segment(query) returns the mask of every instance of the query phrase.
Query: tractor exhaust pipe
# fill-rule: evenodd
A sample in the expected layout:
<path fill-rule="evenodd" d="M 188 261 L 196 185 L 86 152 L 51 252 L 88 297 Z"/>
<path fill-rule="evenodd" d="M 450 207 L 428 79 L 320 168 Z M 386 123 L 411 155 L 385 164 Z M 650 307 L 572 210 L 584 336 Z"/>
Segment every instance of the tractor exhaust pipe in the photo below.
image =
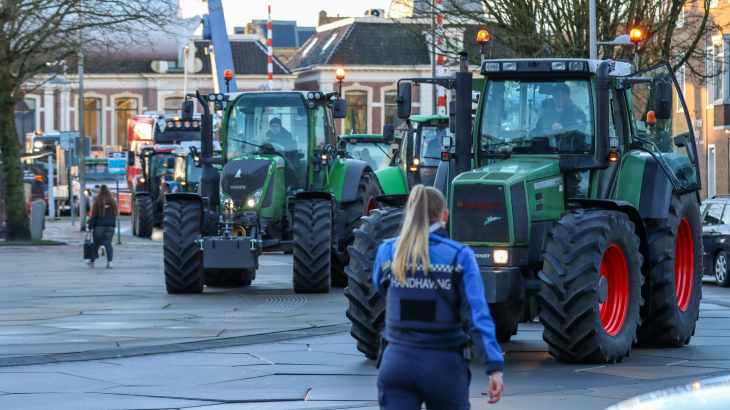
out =
<path fill-rule="evenodd" d="M 196 97 L 198 101 L 202 106 L 204 112 L 201 116 L 201 178 L 199 186 L 199 193 L 202 198 L 207 198 L 207 207 L 202 228 L 203 233 L 207 235 L 216 234 L 213 230 L 217 221 L 218 209 L 216 208 L 220 206 L 220 176 L 210 160 L 213 156 L 213 116 L 210 112 L 210 108 L 208 103 L 198 91 L 196 91 Z"/>
<path fill-rule="evenodd" d="M 456 124 L 455 135 L 455 173 L 458 175 L 467 172 L 471 169 L 472 153 L 471 123 L 472 89 L 472 80 L 473 74 L 468 71 L 468 53 L 460 52 L 460 71 L 455 74 L 456 102 L 456 107 L 455 120 Z"/>

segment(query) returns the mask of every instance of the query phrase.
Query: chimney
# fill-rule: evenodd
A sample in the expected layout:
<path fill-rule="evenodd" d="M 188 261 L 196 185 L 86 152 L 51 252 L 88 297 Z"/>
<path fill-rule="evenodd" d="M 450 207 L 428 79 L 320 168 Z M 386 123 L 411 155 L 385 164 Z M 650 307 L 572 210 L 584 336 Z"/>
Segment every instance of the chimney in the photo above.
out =
<path fill-rule="evenodd" d="M 327 12 L 323 10 L 318 13 L 318 26 L 321 26 L 329 23 L 327 13 Z"/>

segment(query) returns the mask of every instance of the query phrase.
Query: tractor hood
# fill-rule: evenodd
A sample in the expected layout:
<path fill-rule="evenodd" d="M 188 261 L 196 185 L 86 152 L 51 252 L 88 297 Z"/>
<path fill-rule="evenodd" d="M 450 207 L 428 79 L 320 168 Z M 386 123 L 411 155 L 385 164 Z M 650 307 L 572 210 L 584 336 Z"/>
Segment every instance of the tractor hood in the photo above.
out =
<path fill-rule="evenodd" d="M 278 168 L 284 168 L 284 160 L 278 156 L 265 156 L 254 155 L 241 157 L 226 163 L 221 173 L 220 186 L 221 202 L 228 198 L 232 200 L 235 208 L 239 210 L 255 210 L 259 208 L 264 200 L 266 194 L 265 190 L 269 176 Z M 247 199 L 252 198 L 255 200 L 254 206 L 247 206 Z"/>
<path fill-rule="evenodd" d="M 451 228 L 453 239 L 470 244 L 496 244 L 513 245 L 527 243 L 530 221 L 547 220 L 556 216 L 563 207 L 563 177 L 560 172 L 559 163 L 555 158 L 515 157 L 492 164 L 459 175 L 453 180 L 451 211 L 453 215 Z"/>

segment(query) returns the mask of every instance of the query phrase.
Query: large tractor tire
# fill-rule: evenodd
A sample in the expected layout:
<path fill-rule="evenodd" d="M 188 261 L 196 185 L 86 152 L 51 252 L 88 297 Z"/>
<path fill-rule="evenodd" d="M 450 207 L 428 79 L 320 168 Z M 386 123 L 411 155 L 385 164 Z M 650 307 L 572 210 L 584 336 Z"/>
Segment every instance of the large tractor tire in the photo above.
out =
<path fill-rule="evenodd" d="M 133 212 L 133 221 L 136 225 L 134 230 L 139 238 L 149 238 L 152 236 L 154 224 L 154 205 L 151 197 L 146 195 L 142 196 L 136 196 L 134 201 Z"/>
<path fill-rule="evenodd" d="M 495 323 L 496 338 L 499 343 L 508 342 L 512 336 L 516 334 L 518 329 L 518 325 L 523 317 L 523 305 L 522 301 L 515 301 L 510 303 L 497 303 L 489 304 L 490 313 Z"/>
<path fill-rule="evenodd" d="M 404 208 L 392 208 L 388 210 L 380 209 L 372 211 L 369 216 L 362 216 L 360 228 L 354 230 L 354 243 L 348 249 L 351 256 L 349 266 L 344 269 L 349 278 L 348 287 L 344 289 L 344 294 L 349 300 L 349 306 L 345 315 L 352 321 L 351 334 L 357 341 L 357 349 L 371 359 L 375 359 L 378 353 L 381 332 L 385 322 L 385 298 L 376 291 L 372 282 L 373 266 L 379 245 L 387 240 L 398 236 L 402 224 Z"/>
<path fill-rule="evenodd" d="M 332 250 L 332 267 L 331 274 L 333 287 L 344 287 L 348 285 L 348 278 L 345 273 L 345 269 L 348 265 L 350 260 L 350 255 L 347 248 L 353 244 L 355 238 L 353 231 L 360 226 L 360 218 L 376 207 L 374 197 L 381 194 L 380 186 L 374 173 L 370 172 L 364 172 L 361 177 L 359 183 L 357 199 L 351 202 L 340 204 L 345 213 L 345 240 L 346 246 L 344 251 Z M 333 238 L 333 245 L 337 245 L 339 238 Z M 334 232 L 339 232 L 336 228 Z"/>
<path fill-rule="evenodd" d="M 215 269 L 205 270 L 204 277 L 204 282 L 206 286 L 213 287 L 230 288 L 250 286 L 255 275 L 255 268 L 251 269 Z"/>
<path fill-rule="evenodd" d="M 164 213 L 163 225 L 164 239 L 164 268 L 166 288 L 169 294 L 181 294 L 202 293 L 204 286 L 203 272 L 201 265 L 200 245 L 196 242 L 200 235 L 201 207 L 200 202 L 188 200 L 168 201 Z"/>
<path fill-rule="evenodd" d="M 295 293 L 305 294 L 314 293 L 328 293 L 330 284 L 331 256 L 331 201 L 324 199 L 297 199 L 293 216 L 293 284 Z"/>
<path fill-rule="evenodd" d="M 699 205 L 694 194 L 686 194 L 681 196 L 673 195 L 667 219 L 652 219 L 647 221 L 646 226 L 649 244 L 651 293 L 650 304 L 643 309 L 647 312 L 638 333 L 639 344 L 655 346 L 682 346 L 688 344 L 695 331 L 696 322 L 699 316 L 699 306 L 702 293 L 703 259 L 702 229 L 700 220 Z"/>
<path fill-rule="evenodd" d="M 543 270 L 538 274 L 543 283 L 540 294 L 541 304 L 540 320 L 544 327 L 543 338 L 548 345 L 548 352 L 559 360 L 571 362 L 602 363 L 617 363 L 630 354 L 630 349 L 636 341 L 636 334 L 640 321 L 640 309 L 642 304 L 641 289 L 644 279 L 641 270 L 643 258 L 639 250 L 640 239 L 634 232 L 634 225 L 623 212 L 605 210 L 579 210 L 565 213 L 560 220 L 555 222 L 549 235 L 544 255 Z"/>

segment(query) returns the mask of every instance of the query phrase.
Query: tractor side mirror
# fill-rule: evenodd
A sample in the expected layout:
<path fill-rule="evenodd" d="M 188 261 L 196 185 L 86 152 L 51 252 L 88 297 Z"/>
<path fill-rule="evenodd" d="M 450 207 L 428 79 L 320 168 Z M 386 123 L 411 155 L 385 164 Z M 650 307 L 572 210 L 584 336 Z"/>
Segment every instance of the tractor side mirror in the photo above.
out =
<path fill-rule="evenodd" d="M 171 170 L 172 169 L 174 169 L 175 165 L 175 159 L 173 158 L 167 158 L 166 160 L 165 167 Z"/>
<path fill-rule="evenodd" d="M 412 86 L 410 82 L 403 82 L 398 85 L 398 97 L 396 98 L 398 117 L 402 119 L 406 119 L 410 117 L 411 111 L 411 90 Z"/>
<path fill-rule="evenodd" d="M 337 98 L 332 103 L 332 117 L 338 119 L 342 118 L 346 118 L 347 114 L 347 103 L 345 99 Z"/>
<path fill-rule="evenodd" d="M 456 101 L 451 101 L 449 104 L 449 128 L 451 133 L 454 134 L 456 133 Z"/>
<path fill-rule="evenodd" d="M 383 127 L 383 142 L 387 144 L 387 143 L 391 143 L 394 139 L 394 135 L 395 127 L 393 124 L 385 124 Z"/>
<path fill-rule="evenodd" d="M 194 102 L 191 100 L 185 100 L 182 104 L 182 121 L 192 121 L 193 119 L 194 107 Z"/>
<path fill-rule="evenodd" d="M 127 165 L 130 166 L 134 166 L 135 164 L 135 158 L 134 151 L 129 150 L 127 154 Z"/>
<path fill-rule="evenodd" d="M 671 82 L 662 81 L 655 83 L 654 115 L 656 119 L 662 119 L 666 120 L 671 118 L 673 105 L 672 103 L 673 95 Z"/>

